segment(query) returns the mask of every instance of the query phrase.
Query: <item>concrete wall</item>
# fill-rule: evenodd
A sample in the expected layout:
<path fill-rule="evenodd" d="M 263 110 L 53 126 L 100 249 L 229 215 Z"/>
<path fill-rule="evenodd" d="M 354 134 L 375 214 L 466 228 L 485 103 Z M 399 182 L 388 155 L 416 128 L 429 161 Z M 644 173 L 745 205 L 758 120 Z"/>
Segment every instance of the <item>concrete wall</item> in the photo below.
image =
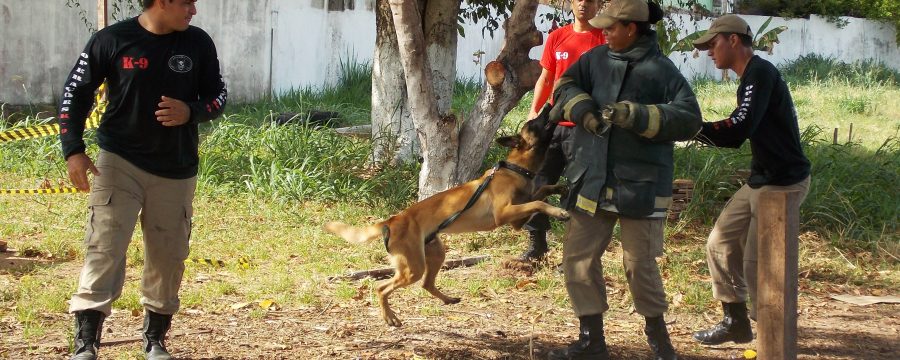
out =
<path fill-rule="evenodd" d="M 794 60 L 803 55 L 816 54 L 850 63 L 857 61 L 872 60 L 880 62 L 900 72 L 900 50 L 895 41 L 895 29 L 892 25 L 864 19 L 844 17 L 848 23 L 842 30 L 822 17 L 813 15 L 810 19 L 794 19 L 774 18 L 767 29 L 771 29 L 783 25 L 789 28 L 779 36 L 780 43 L 775 45 L 772 55 L 762 52 L 756 53 L 777 65 Z M 692 52 L 672 54 L 670 57 L 688 78 L 703 76 L 718 79 L 722 78 L 722 72 L 716 69 L 705 52 L 699 52 L 697 59 Z M 763 16 L 742 16 L 755 32 L 769 17 Z M 689 25 L 685 33 L 708 28 L 713 19 L 706 19 L 698 22 L 695 28 L 690 21 L 681 22 Z"/>
<path fill-rule="evenodd" d="M 208 32 L 216 44 L 221 69 L 229 91 L 229 100 L 248 101 L 266 96 L 269 80 L 270 40 L 270 31 L 273 21 L 270 9 L 277 0 L 229 0 L 207 0 L 198 2 L 198 14 L 191 23 Z"/>
<path fill-rule="evenodd" d="M 300 87 L 315 86 L 336 81 L 340 71 L 341 61 L 369 61 L 373 55 L 375 42 L 375 24 L 374 1 L 357 1 L 353 9 L 341 11 L 328 11 L 326 4 L 293 0 L 273 0 L 272 13 L 274 29 L 273 74 L 272 88 L 276 93 Z"/>
<path fill-rule="evenodd" d="M 65 7 L 65 0 L 0 0 L 0 103 L 24 104 L 33 103 L 47 103 L 60 95 L 63 83 L 87 41 L 90 33 L 76 11 Z M 93 20 L 97 19 L 95 6 L 86 9 L 88 19 Z"/>
<path fill-rule="evenodd" d="M 375 25 L 374 0 L 344 0 L 340 11 L 328 11 L 330 0 L 263 0 L 245 1 L 207 0 L 198 3 L 199 13 L 193 23 L 209 32 L 216 42 L 224 75 L 228 84 L 231 101 L 247 101 L 301 87 L 318 86 L 336 82 L 341 60 L 370 61 L 374 48 Z M 62 82 L 90 35 L 76 11 L 65 6 L 65 0 L 0 0 L 0 102 L 19 104 L 53 102 L 59 95 Z M 771 26 L 788 25 L 773 55 L 760 54 L 778 64 L 812 53 L 833 57 L 842 61 L 873 60 L 880 61 L 900 71 L 900 52 L 895 42 L 895 31 L 892 26 L 868 20 L 848 18 L 849 24 L 842 30 L 816 16 L 809 19 L 775 19 Z M 502 46 L 503 30 L 482 37 L 481 24 L 465 24 L 465 37 L 458 42 L 457 75 L 461 78 L 481 79 L 484 65 L 497 56 Z M 696 76 L 721 77 L 704 52 L 696 59 L 689 53 L 678 53 L 671 56 L 688 78 Z M 765 21 L 766 17 L 746 16 L 752 28 L 756 29 Z M 87 19 L 96 19 L 94 6 L 85 6 Z M 539 30 L 546 31 L 550 25 L 541 21 L 539 15 L 536 19 Z M 542 47 L 531 50 L 532 58 L 539 59 Z M 540 5 L 539 14 L 553 12 L 552 8 Z M 710 20 L 697 23 L 700 28 L 708 27 Z M 484 51 L 480 59 L 472 54 Z"/>

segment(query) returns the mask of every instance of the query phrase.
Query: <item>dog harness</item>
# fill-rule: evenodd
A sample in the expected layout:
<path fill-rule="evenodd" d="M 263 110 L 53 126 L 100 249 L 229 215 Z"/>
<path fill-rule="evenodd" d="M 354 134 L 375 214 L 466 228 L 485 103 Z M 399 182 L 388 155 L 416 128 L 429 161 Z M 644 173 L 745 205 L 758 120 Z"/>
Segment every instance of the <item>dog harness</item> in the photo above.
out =
<path fill-rule="evenodd" d="M 529 180 L 532 180 L 535 176 L 533 172 L 520 166 L 503 161 L 499 161 L 492 169 L 488 176 L 476 190 L 463 209 L 453 214 L 439 225 L 437 229 L 428 236 L 425 240 L 425 244 L 428 244 L 436 238 L 439 232 L 448 227 L 459 218 L 462 214 L 473 206 L 484 192 L 491 182 L 497 170 L 504 168 L 511 170 L 525 177 Z"/>
<path fill-rule="evenodd" d="M 442 230 L 448 227 L 456 220 L 467 210 L 471 208 L 477 201 L 486 189 L 492 180 L 497 170 L 504 168 L 508 169 L 516 173 L 521 175 L 529 180 L 533 180 L 535 176 L 534 172 L 520 166 L 504 161 L 499 161 L 492 169 L 485 180 L 479 186 L 462 210 L 455 213 L 440 224 L 437 229 L 426 237 L 424 243 L 428 244 L 432 242 Z M 383 240 L 387 251 L 389 252 L 388 244 L 390 236 L 390 228 L 385 224 L 382 229 Z"/>

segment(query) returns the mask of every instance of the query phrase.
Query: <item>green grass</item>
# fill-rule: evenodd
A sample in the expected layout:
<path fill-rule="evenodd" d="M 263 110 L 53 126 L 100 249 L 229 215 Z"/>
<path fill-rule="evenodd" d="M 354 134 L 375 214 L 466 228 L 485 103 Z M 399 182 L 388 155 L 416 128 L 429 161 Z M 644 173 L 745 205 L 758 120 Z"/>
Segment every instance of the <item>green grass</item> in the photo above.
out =
<path fill-rule="evenodd" d="M 326 278 L 348 271 L 386 266 L 381 245 L 352 246 L 320 229 L 322 223 L 335 220 L 363 223 L 392 214 L 415 199 L 417 166 L 387 167 L 374 174 L 367 170 L 371 142 L 338 136 L 327 128 L 297 125 L 275 126 L 271 120 L 282 112 L 339 111 L 343 124 L 363 124 L 369 120 L 369 67 L 345 62 L 345 74 L 336 86 L 301 90 L 255 103 L 230 107 L 224 118 L 202 126 L 201 164 L 190 256 L 225 260 L 222 269 L 189 262 L 184 276 L 183 307 L 219 311 L 238 303 L 272 300 L 284 308 L 323 306 L 359 296 L 360 290 L 372 304 L 372 281 L 329 283 Z M 900 196 L 895 189 L 900 181 L 900 86 L 878 67 L 856 68 L 803 59 L 785 69 L 801 121 L 804 147 L 813 164 L 813 184 L 802 210 L 802 230 L 815 232 L 801 243 L 801 269 L 809 269 L 813 288 L 824 283 L 842 283 L 898 290 Z M 62 320 L 83 256 L 82 240 L 86 206 L 84 195 L 0 196 L 0 237 L 13 248 L 34 252 L 57 262 L 0 272 L 0 298 L 0 320 L 21 325 L 21 341 L 32 341 L 48 335 L 67 333 L 70 322 Z M 667 255 L 660 261 L 669 297 L 680 296 L 678 311 L 693 313 L 708 311 L 712 305 L 707 282 L 697 280 L 707 275 L 702 242 L 725 200 L 737 189 L 726 180 L 737 170 L 749 167 L 749 146 L 736 150 L 705 148 L 689 144 L 676 150 L 676 177 L 696 179 L 694 198 L 681 223 L 667 229 Z M 520 276 L 499 272 L 501 258 L 517 254 L 525 246 L 522 234 L 503 229 L 493 232 L 451 236 L 451 258 L 473 253 L 494 255 L 493 259 L 458 276 L 451 272 L 439 279 L 439 285 L 483 307 L 496 306 L 496 295 L 537 297 L 550 306 L 569 307 L 561 277 L 554 271 L 562 245 L 555 241 L 549 264 L 533 274 L 534 285 L 516 289 Z M 0 144 L 0 188 L 35 188 L 45 179 L 55 184 L 67 182 L 57 139 L 51 138 Z M 695 82 L 706 122 L 725 118 L 734 107 L 736 83 Z M 118 310 L 139 310 L 139 278 L 144 255 L 139 228 L 128 251 L 128 280 L 122 296 L 113 306 Z M 617 242 L 604 259 L 607 276 L 620 293 L 609 299 L 614 310 L 624 312 L 630 307 Z M 457 114 L 471 110 L 479 87 L 471 82 L 458 85 L 453 105 Z M 500 133 L 511 134 L 526 116 L 531 99 L 527 94 L 501 125 Z M 0 120 L 0 129 L 28 126 L 48 121 L 31 116 L 13 125 Z M 488 165 L 503 157 L 505 150 L 493 145 L 484 163 Z M 440 314 L 443 309 L 430 305 L 419 308 L 420 315 Z M 238 257 L 248 257 L 253 265 L 247 270 L 236 265 Z M 840 128 L 839 145 L 832 144 L 833 128 Z M 873 281 L 872 270 L 891 270 Z M 401 297 L 426 296 L 418 288 Z M 555 223 L 554 234 L 561 238 L 563 226 Z M 255 317 L 264 317 L 264 310 L 249 310 Z M 89 152 L 96 155 L 97 147 L 89 140 Z M 851 122 L 853 141 L 846 141 Z"/>
<path fill-rule="evenodd" d="M 795 84 L 809 84 L 824 81 L 840 82 L 860 86 L 882 85 L 896 87 L 900 82 L 900 72 L 873 61 L 866 61 L 854 63 L 844 63 L 831 58 L 826 58 L 815 54 L 802 56 L 782 67 L 781 71 L 786 80 Z"/>

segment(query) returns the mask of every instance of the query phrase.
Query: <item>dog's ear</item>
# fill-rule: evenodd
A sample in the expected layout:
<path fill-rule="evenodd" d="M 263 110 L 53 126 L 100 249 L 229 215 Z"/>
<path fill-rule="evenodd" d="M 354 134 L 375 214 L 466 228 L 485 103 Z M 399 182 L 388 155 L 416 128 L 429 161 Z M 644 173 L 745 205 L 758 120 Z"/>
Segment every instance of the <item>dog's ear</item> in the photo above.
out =
<path fill-rule="evenodd" d="M 515 148 L 520 144 L 521 140 L 522 140 L 520 136 L 516 135 L 517 136 L 507 136 L 501 137 L 496 139 L 497 144 L 498 144 L 505 147 L 511 148 Z"/>

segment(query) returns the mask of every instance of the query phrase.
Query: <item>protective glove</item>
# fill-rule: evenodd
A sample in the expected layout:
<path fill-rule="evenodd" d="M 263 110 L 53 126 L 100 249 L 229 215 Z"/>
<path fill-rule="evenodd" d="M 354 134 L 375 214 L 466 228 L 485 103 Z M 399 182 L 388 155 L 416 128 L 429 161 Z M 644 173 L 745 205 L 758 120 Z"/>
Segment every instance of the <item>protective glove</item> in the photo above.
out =
<path fill-rule="evenodd" d="M 600 115 L 594 111 L 587 111 L 582 117 L 581 123 L 587 131 L 599 136 L 606 132 L 610 128 L 610 124 L 608 121 L 604 121 Z M 562 105 L 554 105 L 549 114 L 549 120 L 552 122 L 566 122 L 564 118 L 564 111 Z M 568 123 L 570 124 L 565 126 L 574 126 L 574 123 Z"/>
<path fill-rule="evenodd" d="M 550 110 L 548 118 L 550 122 L 559 122 L 564 120 L 564 107 L 562 104 L 556 103 Z M 549 104 L 546 104 L 545 107 L 550 106 Z"/>
<path fill-rule="evenodd" d="M 639 104 L 636 104 L 629 101 L 622 101 L 610 105 L 606 105 L 602 111 L 602 117 L 605 122 L 611 123 L 624 129 L 630 129 L 634 126 L 635 118 L 637 117 Z"/>
<path fill-rule="evenodd" d="M 608 131 L 612 124 L 594 111 L 590 111 L 586 112 L 582 119 L 582 123 L 585 129 L 595 135 L 601 136 Z"/>

